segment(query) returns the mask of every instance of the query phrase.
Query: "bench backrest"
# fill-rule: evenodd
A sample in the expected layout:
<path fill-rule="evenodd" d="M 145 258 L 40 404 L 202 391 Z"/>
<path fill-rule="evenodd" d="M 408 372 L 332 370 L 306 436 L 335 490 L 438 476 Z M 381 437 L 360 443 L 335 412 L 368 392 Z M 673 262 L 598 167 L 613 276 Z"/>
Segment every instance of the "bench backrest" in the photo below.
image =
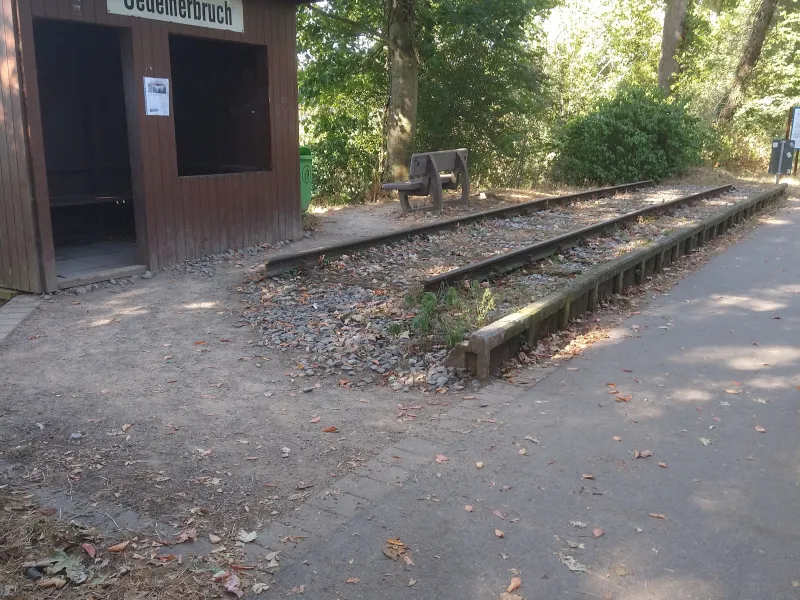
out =
<path fill-rule="evenodd" d="M 414 154 L 412 157 L 409 172 L 411 178 L 421 177 L 426 175 L 427 157 L 431 155 L 434 159 L 440 172 L 445 171 L 449 172 L 454 170 L 458 164 L 457 159 L 458 155 L 461 155 L 465 164 L 467 163 L 468 153 L 468 149 L 459 149 L 457 150 L 451 150 Z"/>

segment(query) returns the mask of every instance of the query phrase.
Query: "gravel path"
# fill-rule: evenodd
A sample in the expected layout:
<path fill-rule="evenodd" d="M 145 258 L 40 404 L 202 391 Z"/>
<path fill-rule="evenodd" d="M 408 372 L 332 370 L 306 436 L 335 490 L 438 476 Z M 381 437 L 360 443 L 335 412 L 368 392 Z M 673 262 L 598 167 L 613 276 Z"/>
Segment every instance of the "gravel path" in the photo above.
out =
<path fill-rule="evenodd" d="M 670 200 L 702 190 L 697 186 L 671 186 L 568 205 L 526 216 L 475 223 L 457 230 L 396 243 L 337 258 L 305 272 L 267 278 L 255 277 L 239 288 L 246 305 L 241 319 L 262 332 L 261 346 L 297 353 L 297 377 L 337 376 L 342 386 L 364 386 L 381 380 L 397 391 L 409 391 L 416 386 L 428 391 L 462 390 L 471 383 L 466 372 L 442 366 L 448 351 L 445 335 L 451 346 L 471 330 L 495 320 L 551 292 L 589 266 L 612 259 L 755 193 L 756 188 L 741 189 L 718 198 L 699 201 L 662 216 L 641 220 L 604 237 L 588 240 L 562 254 L 495 281 L 462 289 L 445 299 L 432 300 L 434 307 L 427 308 L 417 286 L 420 279 L 564 233 L 651 204 Z"/>

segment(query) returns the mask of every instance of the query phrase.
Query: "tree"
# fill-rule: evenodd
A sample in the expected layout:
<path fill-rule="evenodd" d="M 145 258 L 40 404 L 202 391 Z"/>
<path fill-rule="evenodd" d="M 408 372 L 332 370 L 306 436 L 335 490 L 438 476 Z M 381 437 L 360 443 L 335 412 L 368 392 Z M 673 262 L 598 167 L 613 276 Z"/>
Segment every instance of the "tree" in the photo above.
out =
<path fill-rule="evenodd" d="M 759 60 L 763 46 L 780 0 L 762 0 L 754 16 L 748 38 L 735 73 L 733 82 L 721 106 L 718 119 L 720 123 L 730 122 L 737 111 L 744 101 L 746 87 Z"/>
<path fill-rule="evenodd" d="M 667 6 L 665 14 L 658 75 L 658 84 L 665 94 L 670 94 L 672 85 L 678 70 L 677 52 L 684 36 L 684 30 L 689 0 L 667 0 Z"/>
<path fill-rule="evenodd" d="M 386 6 L 388 29 L 388 57 L 390 85 L 386 128 L 387 150 L 386 167 L 388 178 L 393 181 L 408 179 L 408 167 L 413 149 L 416 126 L 419 79 L 419 64 L 414 42 L 415 19 L 414 0 L 386 0 Z"/>

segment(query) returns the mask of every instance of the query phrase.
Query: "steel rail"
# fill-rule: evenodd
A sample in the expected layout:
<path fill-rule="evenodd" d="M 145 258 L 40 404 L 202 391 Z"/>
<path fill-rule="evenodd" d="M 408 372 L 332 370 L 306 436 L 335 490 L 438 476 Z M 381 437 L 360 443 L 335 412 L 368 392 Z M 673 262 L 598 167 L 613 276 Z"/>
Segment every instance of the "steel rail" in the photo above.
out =
<path fill-rule="evenodd" d="M 472 280 L 483 279 L 505 273 L 521 267 L 528 263 L 547 258 L 562 249 L 574 246 L 576 242 L 584 238 L 595 236 L 605 231 L 647 215 L 656 214 L 694 201 L 718 196 L 731 191 L 733 186 L 727 185 L 706 190 L 669 201 L 647 206 L 600 223 L 577 229 L 556 237 L 478 262 L 423 280 L 422 285 L 427 290 L 435 290 L 440 287 L 468 278 Z"/>
<path fill-rule="evenodd" d="M 437 233 L 466 224 L 486 219 L 509 217 L 547 209 L 552 206 L 564 204 L 577 200 L 606 197 L 654 185 L 653 180 L 648 180 L 602 188 L 598 188 L 576 193 L 540 199 L 514 205 L 461 216 L 439 222 L 408 228 L 385 234 L 367 237 L 350 242 L 346 242 L 295 253 L 275 256 L 267 259 L 265 264 L 267 275 L 275 275 L 291 269 L 316 264 L 325 258 L 332 258 L 373 247 L 403 240 L 415 236 Z"/>

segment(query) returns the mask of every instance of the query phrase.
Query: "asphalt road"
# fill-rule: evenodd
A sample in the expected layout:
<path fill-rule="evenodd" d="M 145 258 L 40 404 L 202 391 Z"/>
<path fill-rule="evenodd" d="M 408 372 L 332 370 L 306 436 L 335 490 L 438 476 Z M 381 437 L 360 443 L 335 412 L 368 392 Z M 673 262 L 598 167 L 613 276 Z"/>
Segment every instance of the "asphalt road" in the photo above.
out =
<path fill-rule="evenodd" d="M 515 593 L 526 600 L 607 598 L 633 600 L 800 598 L 800 528 L 798 484 L 798 407 L 800 382 L 800 211 L 793 206 L 687 278 L 643 313 L 628 320 L 615 334 L 519 396 L 497 396 L 471 408 L 484 426 L 440 447 L 447 460 L 438 465 L 433 456 L 400 485 L 359 511 L 322 543 L 299 546 L 267 594 L 283 597 L 302 584 L 305 598 L 338 599 L 492 600 L 500 597 L 515 575 L 523 584 Z M 388 559 L 382 552 L 388 538 L 402 540 L 414 565 Z M 616 396 L 632 396 L 629 402 L 616 402 Z"/>

